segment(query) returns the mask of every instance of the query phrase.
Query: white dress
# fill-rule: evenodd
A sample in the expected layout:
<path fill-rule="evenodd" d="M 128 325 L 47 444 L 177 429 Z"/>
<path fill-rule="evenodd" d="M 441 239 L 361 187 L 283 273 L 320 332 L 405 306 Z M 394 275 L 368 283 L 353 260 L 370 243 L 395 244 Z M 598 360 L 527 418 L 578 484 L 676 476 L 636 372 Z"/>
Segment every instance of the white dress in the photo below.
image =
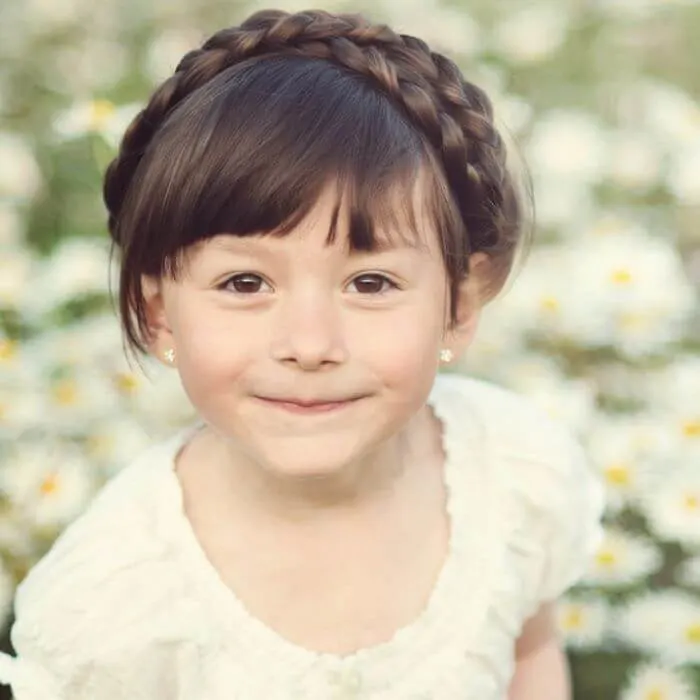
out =
<path fill-rule="evenodd" d="M 448 555 L 425 609 L 412 623 L 398 630 L 390 641 L 344 656 L 311 652 L 292 643 L 251 615 L 220 578 L 201 549 L 182 508 L 182 491 L 173 469 L 175 456 L 193 430 L 189 428 L 147 450 L 107 484 L 80 518 L 70 525 L 17 589 L 12 639 L 18 658 L 0 655 L 0 682 L 11 683 L 16 700 L 371 700 L 504 700 L 514 668 L 514 645 L 524 622 L 543 602 L 557 597 L 580 578 L 601 538 L 602 486 L 590 471 L 575 440 L 523 399 L 493 385 L 455 375 L 438 375 L 429 402 L 443 425 L 451 541 Z"/>

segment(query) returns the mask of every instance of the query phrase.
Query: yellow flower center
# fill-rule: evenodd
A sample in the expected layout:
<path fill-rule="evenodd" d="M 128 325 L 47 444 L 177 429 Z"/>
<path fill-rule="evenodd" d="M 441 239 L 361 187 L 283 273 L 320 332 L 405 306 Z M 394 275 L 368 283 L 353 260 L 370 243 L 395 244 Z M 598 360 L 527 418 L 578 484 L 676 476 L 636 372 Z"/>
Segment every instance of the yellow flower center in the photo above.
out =
<path fill-rule="evenodd" d="M 76 385 L 73 380 L 63 380 L 54 385 L 52 391 L 53 397 L 56 403 L 62 406 L 68 406 L 73 405 L 77 402 L 78 394 Z"/>
<path fill-rule="evenodd" d="M 0 340 L 0 362 L 3 362 L 11 360 L 16 356 L 17 352 L 17 344 L 15 341 L 7 340 Z"/>
<path fill-rule="evenodd" d="M 629 270 L 622 268 L 613 271 L 610 276 L 612 282 L 617 285 L 626 285 L 630 283 L 633 279 L 632 275 Z"/>
<path fill-rule="evenodd" d="M 114 383 L 118 391 L 124 394 L 130 394 L 135 392 L 139 385 L 138 379 L 134 374 L 128 373 L 118 373 L 114 378 Z"/>
<path fill-rule="evenodd" d="M 622 463 L 614 463 L 605 467 L 604 474 L 606 481 L 610 484 L 616 486 L 629 486 L 631 482 L 631 470 L 628 464 Z"/>
<path fill-rule="evenodd" d="M 115 113 L 116 109 L 113 103 L 107 100 L 100 99 L 93 101 L 90 105 L 89 115 L 88 119 L 91 130 L 97 131 L 105 127 L 110 118 L 112 118 Z"/>
<path fill-rule="evenodd" d="M 700 645 L 700 621 L 693 624 L 686 629 L 686 640 L 690 643 L 694 645 Z"/>
<path fill-rule="evenodd" d="M 549 312 L 554 313 L 558 312 L 560 308 L 560 304 L 557 298 L 553 296 L 549 295 L 544 297 L 540 301 L 540 306 L 545 312 Z"/>
<path fill-rule="evenodd" d="M 666 692 L 662 689 L 657 687 L 649 690 L 646 694 L 644 700 L 668 700 L 668 696 Z"/>
<path fill-rule="evenodd" d="M 596 560 L 598 564 L 601 568 L 607 568 L 609 569 L 613 567 L 618 563 L 619 559 L 616 553 L 609 549 L 601 549 L 596 556 Z"/>
<path fill-rule="evenodd" d="M 106 435 L 93 434 L 87 438 L 86 444 L 86 448 L 89 454 L 94 457 L 105 457 L 109 455 L 114 443 L 113 437 Z"/>
<path fill-rule="evenodd" d="M 686 494 L 684 501 L 684 505 L 687 510 L 694 512 L 700 511 L 700 494 Z"/>
<path fill-rule="evenodd" d="M 42 495 L 50 495 L 58 490 L 58 480 L 56 475 L 52 474 L 44 479 L 40 487 L 40 491 Z"/>
<path fill-rule="evenodd" d="M 562 620 L 562 625 L 565 630 L 578 630 L 583 627 L 584 619 L 584 615 L 581 606 L 572 605 L 567 610 Z"/>
<path fill-rule="evenodd" d="M 696 418 L 684 422 L 682 427 L 682 431 L 685 437 L 695 439 L 700 438 L 700 418 Z"/>

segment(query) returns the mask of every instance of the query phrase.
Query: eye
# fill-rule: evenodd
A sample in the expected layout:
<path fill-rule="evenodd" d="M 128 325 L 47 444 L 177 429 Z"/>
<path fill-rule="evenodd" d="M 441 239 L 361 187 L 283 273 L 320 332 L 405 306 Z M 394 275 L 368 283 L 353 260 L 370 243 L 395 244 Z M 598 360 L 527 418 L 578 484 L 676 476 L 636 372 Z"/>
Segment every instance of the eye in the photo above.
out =
<path fill-rule="evenodd" d="M 355 278 L 352 282 L 361 294 L 367 294 L 374 295 L 383 294 L 393 289 L 399 289 L 398 285 L 389 278 L 381 274 L 373 273 L 371 274 L 364 274 Z M 388 285 L 388 289 L 383 288 L 384 284 Z"/>
<path fill-rule="evenodd" d="M 261 291 L 261 286 L 266 283 L 259 275 L 252 273 L 240 273 L 230 277 L 220 284 L 218 288 L 224 290 L 231 290 L 238 294 L 245 295 L 250 295 L 255 294 Z"/>

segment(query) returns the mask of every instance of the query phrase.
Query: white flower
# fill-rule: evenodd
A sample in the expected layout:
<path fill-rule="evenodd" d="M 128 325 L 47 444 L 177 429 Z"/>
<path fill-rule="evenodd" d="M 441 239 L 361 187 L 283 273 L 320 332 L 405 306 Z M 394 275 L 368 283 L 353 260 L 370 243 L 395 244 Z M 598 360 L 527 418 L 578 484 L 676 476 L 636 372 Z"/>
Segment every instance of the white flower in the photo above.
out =
<path fill-rule="evenodd" d="M 64 303 L 87 294 L 107 294 L 109 287 L 109 277 L 112 271 L 109 262 L 109 246 L 105 241 L 82 238 L 68 238 L 55 249 L 50 257 L 41 263 L 33 281 L 31 299 L 25 302 L 25 309 L 28 314 L 39 317 Z"/>
<path fill-rule="evenodd" d="M 110 476 L 119 471 L 129 463 L 144 449 L 148 447 L 153 438 L 136 419 L 125 413 L 112 418 L 92 424 L 86 440 L 85 453 L 91 463 L 100 466 L 100 471 Z"/>
<path fill-rule="evenodd" d="M 468 10 L 462 7 L 454 8 L 441 3 L 418 0 L 384 0 L 380 5 L 376 5 L 371 9 L 383 13 L 394 30 L 398 32 L 416 35 L 425 41 L 435 50 L 456 55 L 463 59 L 473 56 L 481 49 L 482 43 L 480 28 L 474 19 L 468 14 Z"/>
<path fill-rule="evenodd" d="M 523 131 L 531 122 L 534 112 L 532 105 L 523 99 L 512 95 L 501 95 L 495 94 L 492 98 L 494 106 L 494 112 L 496 124 L 509 149 L 509 158 L 513 158 L 519 155 L 513 144 L 508 142 L 509 133 L 518 133 Z"/>
<path fill-rule="evenodd" d="M 654 662 L 646 662 L 634 667 L 620 695 L 618 700 L 697 700 L 698 696 L 694 692 L 692 683 L 680 669 L 664 666 Z"/>
<path fill-rule="evenodd" d="M 34 558 L 37 554 L 37 545 L 35 534 L 23 519 L 9 508 L 0 514 L 0 551 L 8 553 L 12 556 L 26 561 Z"/>
<path fill-rule="evenodd" d="M 591 561 L 587 572 L 583 579 L 586 584 L 607 587 L 625 586 L 636 583 L 659 570 L 663 562 L 663 556 L 658 547 L 648 539 L 625 532 L 615 528 L 607 527 L 603 541 Z"/>
<path fill-rule="evenodd" d="M 45 425 L 46 417 L 44 413 L 45 403 L 44 395 L 35 382 L 31 384 L 26 384 L 3 382 L 0 386 L 0 441 L 9 443 L 30 431 Z"/>
<path fill-rule="evenodd" d="M 661 659 L 673 663 L 700 663 L 700 601 L 696 598 L 674 589 L 643 594 L 629 602 L 619 610 L 616 622 L 616 635 L 624 642 L 632 647 L 657 656 Z"/>
<path fill-rule="evenodd" d="M 79 514 L 95 490 L 96 482 L 93 469 L 74 445 L 49 439 L 30 442 L 17 441 L 4 457 L 3 467 L 0 471 L 0 487 L 14 507 L 38 527 L 59 527 L 66 524 Z"/>
<path fill-rule="evenodd" d="M 520 333 L 527 334 L 534 331 L 558 335 L 564 318 L 577 313 L 580 297 L 572 292 L 571 285 L 567 284 L 566 271 L 569 262 L 566 249 L 560 246 L 534 248 L 528 258 L 525 265 L 513 279 L 511 287 L 499 302 L 497 312 L 506 324 L 515 323 Z"/>
<path fill-rule="evenodd" d="M 579 649 L 597 649 L 604 643 L 609 622 L 610 612 L 609 603 L 602 597 L 579 597 L 565 596 L 558 601 L 556 609 L 556 617 L 557 627 L 568 647 Z"/>
<path fill-rule="evenodd" d="M 572 264 L 561 274 L 566 274 L 568 284 L 587 304 L 585 315 L 566 318 L 566 335 L 584 344 L 617 346 L 623 353 L 632 356 L 653 352 L 684 336 L 687 323 L 695 308 L 696 296 L 693 288 L 686 276 L 677 250 L 661 237 L 637 235 L 630 233 L 592 236 L 578 241 L 567 249 Z"/>
<path fill-rule="evenodd" d="M 650 81 L 640 82 L 632 87 L 632 93 L 647 127 L 663 143 L 667 143 L 670 149 L 696 147 L 700 136 L 700 104 L 678 86 L 666 83 Z"/>
<path fill-rule="evenodd" d="M 102 91 L 112 88 L 125 74 L 128 59 L 126 49 L 121 43 L 105 38 L 106 34 L 89 33 L 79 38 L 69 45 L 62 46 L 52 52 L 52 57 L 55 64 L 55 70 L 60 71 L 64 78 L 61 82 L 60 87 L 64 93 L 71 96 Z"/>
<path fill-rule="evenodd" d="M 86 0 L 28 0 L 25 5 L 28 19 L 37 30 L 41 29 L 46 32 L 54 30 L 63 25 L 69 25 L 78 21 L 83 17 L 90 5 Z"/>
<path fill-rule="evenodd" d="M 643 500 L 643 510 L 655 535 L 665 541 L 678 542 L 685 546 L 696 547 L 700 544 L 700 471 L 695 463 L 690 463 L 668 474 Z"/>
<path fill-rule="evenodd" d="M 554 182 L 559 180 L 582 184 L 590 184 L 598 181 L 607 166 L 609 155 L 608 137 L 602 127 L 593 119 L 589 113 L 563 110 L 554 110 L 542 115 L 537 121 L 527 147 L 527 159 L 533 171 L 541 174 Z"/>
<path fill-rule="evenodd" d="M 202 40 L 201 34 L 192 28 L 179 27 L 163 31 L 151 40 L 145 59 L 145 69 L 150 79 L 157 84 L 164 80 L 173 74 L 178 63 L 186 53 L 198 47 Z"/>
<path fill-rule="evenodd" d="M 0 254 L 0 308 L 20 309 L 24 303 L 25 299 L 33 293 L 33 283 L 35 279 L 35 269 L 38 263 L 30 251 L 25 248 L 16 247 L 3 248 Z"/>
<path fill-rule="evenodd" d="M 700 555 L 698 555 L 685 560 L 678 570 L 678 583 L 689 586 L 700 588 Z"/>
<path fill-rule="evenodd" d="M 16 134 L 0 131 L 0 198 L 7 198 L 22 203 L 33 199 L 39 191 L 42 185 L 42 177 L 40 169 L 30 146 L 24 138 Z"/>
<path fill-rule="evenodd" d="M 106 419 L 119 410 L 119 399 L 117 390 L 110 378 L 98 372 L 91 371 L 85 363 L 79 372 L 65 373 L 58 377 L 48 381 L 44 399 L 44 410 L 43 414 L 46 425 L 64 434 L 84 434 L 93 422 Z"/>
<path fill-rule="evenodd" d="M 568 238 L 582 219 L 592 216 L 595 211 L 595 205 L 590 187 L 584 183 L 572 180 L 562 179 L 534 171 L 532 180 L 535 203 L 536 219 L 539 226 L 553 229 L 559 234 Z"/>
<path fill-rule="evenodd" d="M 625 506 L 638 504 L 639 499 L 650 492 L 656 482 L 668 470 L 661 467 L 663 456 L 668 454 L 670 440 L 663 426 L 653 416 L 645 414 L 625 415 L 600 414 L 586 433 L 589 437 L 587 443 L 588 453 L 593 464 L 600 473 L 606 488 L 607 509 L 615 513 Z"/>
<path fill-rule="evenodd" d="M 506 14 L 506 18 L 495 27 L 493 40 L 496 50 L 500 50 L 509 60 L 519 62 L 534 62 L 543 60 L 556 51 L 566 39 L 569 15 L 562 6 L 551 3 L 529 4 Z"/>
<path fill-rule="evenodd" d="M 693 355 L 678 355 L 672 363 L 660 370 L 647 373 L 647 379 L 645 390 L 649 398 L 649 402 L 661 409 L 668 410 L 674 408 L 680 403 L 697 405 L 697 398 L 700 394 L 700 357 Z"/>
<path fill-rule="evenodd" d="M 659 424 L 664 426 L 672 443 L 676 461 L 697 464 L 700 457 L 700 404 L 697 399 L 700 394 L 700 358 L 693 356 L 678 356 L 673 363 L 661 370 L 646 373 L 644 386 L 650 405 L 654 407 Z"/>
<path fill-rule="evenodd" d="M 678 149 L 674 163 L 669 170 L 668 183 L 672 193 L 685 204 L 694 205 L 700 205 L 700 132 L 695 148 Z"/>
<path fill-rule="evenodd" d="M 498 368 L 498 380 L 518 392 L 528 396 L 531 400 L 554 419 L 567 425 L 576 432 L 581 432 L 586 429 L 594 413 L 595 394 L 592 386 L 584 380 L 576 380 L 566 377 L 552 360 L 542 355 L 521 355 L 512 359 Z"/>
<path fill-rule="evenodd" d="M 632 130 L 623 130 L 611 136 L 611 151 L 608 162 L 608 177 L 620 187 L 638 190 L 646 190 L 657 182 L 662 174 L 662 153 L 659 145 L 643 133 Z"/>
<path fill-rule="evenodd" d="M 100 99 L 83 99 L 76 102 L 66 110 L 57 115 L 53 124 L 54 131 L 60 140 L 68 140 L 82 137 L 88 134 L 93 133 L 101 135 L 113 149 L 117 147 L 126 129 L 132 120 L 144 105 L 134 103 L 118 106 L 108 100 Z"/>

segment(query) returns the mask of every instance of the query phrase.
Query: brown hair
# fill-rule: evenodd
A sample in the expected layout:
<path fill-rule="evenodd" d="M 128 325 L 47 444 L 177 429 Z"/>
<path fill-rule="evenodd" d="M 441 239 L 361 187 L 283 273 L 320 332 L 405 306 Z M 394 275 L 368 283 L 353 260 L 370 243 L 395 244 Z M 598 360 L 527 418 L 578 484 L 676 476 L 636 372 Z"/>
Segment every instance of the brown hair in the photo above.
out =
<path fill-rule="evenodd" d="M 260 11 L 239 25 L 222 30 L 182 58 L 173 75 L 158 87 L 125 132 L 118 154 L 106 171 L 103 190 L 114 249 L 119 248 L 121 263 L 119 308 L 126 339 L 132 350 L 145 352 L 149 336 L 141 282 L 142 275 L 176 277 L 189 246 L 220 233 L 285 235 L 310 211 L 328 182 L 338 182 L 340 194 L 349 200 L 350 244 L 352 250 L 373 250 L 375 225 L 387 217 L 409 217 L 401 223 L 416 231 L 411 206 L 391 207 L 387 196 L 400 190 L 409 202 L 419 172 L 439 239 L 450 283 L 453 323 L 458 285 L 468 273 L 468 254 L 482 250 L 491 257 L 491 297 L 497 293 L 506 281 L 523 235 L 523 215 L 517 187 L 506 167 L 506 149 L 494 125 L 491 101 L 481 89 L 465 80 L 456 65 L 415 37 L 397 34 L 385 25 L 375 25 L 358 15 L 335 15 L 321 11 L 298 12 Z"/>

